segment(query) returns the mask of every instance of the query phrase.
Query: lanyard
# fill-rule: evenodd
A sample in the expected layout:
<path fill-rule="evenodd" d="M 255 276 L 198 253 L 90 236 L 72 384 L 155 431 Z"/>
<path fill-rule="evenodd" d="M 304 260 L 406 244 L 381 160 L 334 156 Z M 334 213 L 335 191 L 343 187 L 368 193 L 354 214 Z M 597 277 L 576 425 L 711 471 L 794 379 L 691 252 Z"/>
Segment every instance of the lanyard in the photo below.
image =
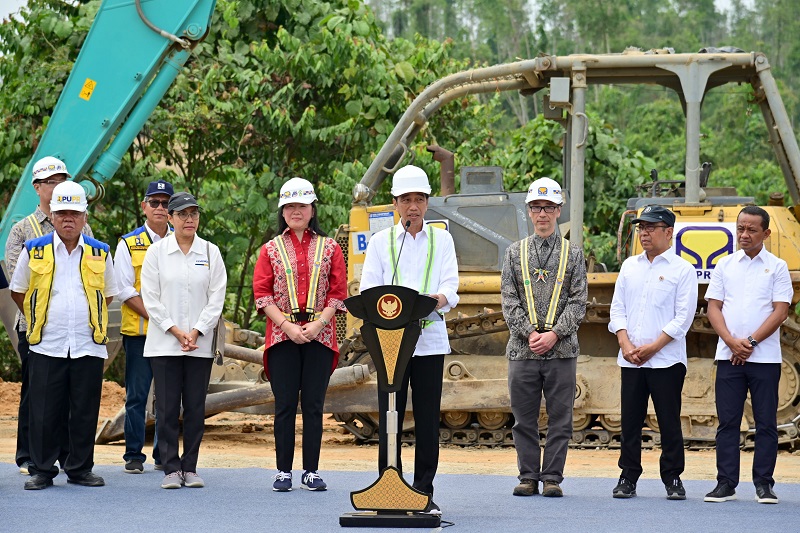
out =
<path fill-rule="evenodd" d="M 419 291 L 422 294 L 428 294 L 432 269 L 434 255 L 435 255 L 435 229 L 429 226 L 428 237 L 428 247 L 426 261 L 424 269 L 424 273 L 423 284 Z M 391 227 L 389 238 L 390 258 L 393 271 L 393 278 L 397 278 L 397 283 L 401 284 L 401 277 L 397 267 L 396 240 L 396 231 L 397 225 Z M 424 319 L 420 321 L 423 329 L 434 323 L 434 321 Z"/>
<path fill-rule="evenodd" d="M 289 314 L 293 313 L 300 312 L 299 304 L 297 296 L 297 290 L 294 273 L 292 269 L 287 250 L 283 239 L 280 235 L 275 237 L 274 241 L 279 252 L 286 277 L 291 310 Z M 313 314 L 320 274 L 322 258 L 324 250 L 325 239 L 317 234 L 314 255 L 314 260 L 309 281 L 309 291 L 307 297 L 306 312 Z"/>
<path fill-rule="evenodd" d="M 563 285 L 569 251 L 569 241 L 562 237 L 558 270 L 553 291 L 545 321 L 544 330 L 548 331 L 552 330 L 554 324 L 557 305 Z M 538 319 L 535 307 L 533 287 L 531 279 L 528 256 L 529 243 L 533 236 L 523 239 L 521 246 L 521 268 L 523 276 L 523 283 L 530 322 L 538 329 L 539 325 Z"/>

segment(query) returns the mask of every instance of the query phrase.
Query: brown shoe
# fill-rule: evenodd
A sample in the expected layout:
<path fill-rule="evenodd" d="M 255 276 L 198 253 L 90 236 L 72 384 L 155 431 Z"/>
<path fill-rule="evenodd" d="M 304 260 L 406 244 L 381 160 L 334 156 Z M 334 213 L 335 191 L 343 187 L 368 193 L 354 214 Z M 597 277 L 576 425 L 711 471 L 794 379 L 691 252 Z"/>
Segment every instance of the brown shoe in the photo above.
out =
<path fill-rule="evenodd" d="M 532 479 L 527 478 L 523 478 L 517 486 L 513 489 L 513 495 L 518 496 L 530 496 L 534 495 L 539 494 L 538 486 L 538 482 Z"/>
<path fill-rule="evenodd" d="M 551 480 L 545 480 L 543 486 L 543 490 L 542 495 L 546 497 L 563 497 L 563 492 L 558 482 Z"/>

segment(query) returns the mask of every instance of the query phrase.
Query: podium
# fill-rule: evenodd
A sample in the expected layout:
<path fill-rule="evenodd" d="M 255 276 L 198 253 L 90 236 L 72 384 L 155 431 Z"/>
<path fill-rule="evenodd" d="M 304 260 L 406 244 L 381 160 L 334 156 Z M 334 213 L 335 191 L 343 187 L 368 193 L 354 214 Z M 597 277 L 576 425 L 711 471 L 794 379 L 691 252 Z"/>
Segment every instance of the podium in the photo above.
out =
<path fill-rule="evenodd" d="M 360 295 L 347 298 L 345 304 L 352 315 L 364 321 L 361 330 L 362 339 L 371 356 L 376 368 L 379 390 L 388 393 L 388 409 L 386 415 L 387 449 L 387 467 L 382 470 L 377 480 L 367 488 L 352 492 L 350 497 L 353 507 L 357 512 L 346 513 L 340 516 L 340 527 L 359 527 L 432 528 L 441 526 L 440 515 L 423 514 L 431 502 L 431 495 L 414 489 L 403 478 L 398 468 L 399 458 L 396 436 L 399 430 L 396 406 L 396 394 L 401 388 L 404 374 L 413 354 L 421 332 L 420 320 L 434 312 L 437 300 L 409 288 L 395 285 L 382 285 L 365 290 Z"/>

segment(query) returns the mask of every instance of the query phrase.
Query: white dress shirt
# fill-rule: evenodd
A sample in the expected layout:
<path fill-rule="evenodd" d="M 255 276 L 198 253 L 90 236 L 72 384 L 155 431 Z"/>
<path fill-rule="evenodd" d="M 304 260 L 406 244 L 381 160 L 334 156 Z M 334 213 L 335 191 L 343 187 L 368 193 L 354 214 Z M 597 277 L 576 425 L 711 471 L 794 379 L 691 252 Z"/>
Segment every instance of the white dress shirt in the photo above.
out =
<path fill-rule="evenodd" d="M 196 235 L 188 253 L 184 254 L 179 247 L 175 235 L 171 234 L 148 248 L 141 271 L 141 295 L 150 319 L 144 350 L 144 357 L 165 356 L 177 356 L 212 357 L 213 329 L 217 324 L 223 309 L 227 280 L 226 269 L 218 247 L 208 242 Z M 202 333 L 197 342 L 198 349 L 182 353 L 180 343 L 172 334 L 167 332 L 174 325 L 188 334 L 194 328 Z"/>
<path fill-rule="evenodd" d="M 118 301 L 124 302 L 131 298 L 141 295 L 136 290 L 134 286 L 135 282 L 135 272 L 132 265 L 130 252 L 127 246 L 121 240 L 117 247 L 114 258 L 115 274 L 119 290 Z M 144 227 L 153 244 L 163 239 L 149 227 L 145 221 Z M 171 230 L 168 227 L 168 234 Z"/>
<path fill-rule="evenodd" d="M 428 232 L 436 231 L 434 255 L 432 263 L 428 294 L 443 294 L 448 301 L 440 310 L 443 314 L 456 306 L 459 300 L 457 293 L 459 279 L 454 244 L 449 232 L 430 226 L 423 221 L 423 229 L 414 236 L 406 232 L 401 224 L 395 225 L 398 275 L 394 283 L 419 291 L 422 287 L 428 250 Z M 390 227 L 372 235 L 368 245 L 360 285 L 360 292 L 379 285 L 393 284 L 393 268 L 389 246 Z M 443 320 L 437 320 L 423 330 L 414 352 L 415 356 L 451 353 L 446 327 Z"/>
<path fill-rule="evenodd" d="M 728 329 L 734 338 L 747 338 L 760 327 L 774 310 L 773 302 L 786 302 L 791 303 L 793 295 L 791 279 L 786 262 L 772 254 L 763 247 L 758 255 L 751 260 L 742 249 L 721 259 L 713 271 L 705 297 L 706 300 L 714 299 L 722 302 L 722 314 Z M 747 363 L 782 363 L 779 328 L 769 337 L 759 342 L 748 359 Z M 720 360 L 731 360 L 732 352 L 721 338 L 718 342 L 715 359 Z"/>
<path fill-rule="evenodd" d="M 84 243 L 83 234 L 79 236 L 78 244 L 70 254 L 56 232 L 53 232 L 53 241 L 55 268 L 46 324 L 43 326 L 41 343 L 29 347 L 34 352 L 53 357 L 64 358 L 79 358 L 87 355 L 107 359 L 106 345 L 99 345 L 94 342 L 91 328 L 89 324 L 89 309 L 85 291 L 81 280 L 80 265 Z M 10 287 L 12 291 L 25 294 L 30 286 L 29 252 L 24 248 L 20 254 Z M 106 257 L 105 282 L 104 296 L 109 297 L 117 296 L 118 291 L 110 252 Z"/>
<path fill-rule="evenodd" d="M 691 264 L 676 255 L 671 248 L 649 261 L 645 252 L 625 260 L 616 282 L 610 312 L 609 331 L 615 334 L 620 330 L 627 330 L 627 335 L 635 347 L 653 342 L 664 332 L 673 339 L 642 366 L 638 366 L 625 360 L 620 349 L 617 362 L 621 367 L 636 368 L 666 368 L 678 363 L 687 364 L 685 336 L 690 328 L 696 312 L 698 291 L 697 274 Z"/>

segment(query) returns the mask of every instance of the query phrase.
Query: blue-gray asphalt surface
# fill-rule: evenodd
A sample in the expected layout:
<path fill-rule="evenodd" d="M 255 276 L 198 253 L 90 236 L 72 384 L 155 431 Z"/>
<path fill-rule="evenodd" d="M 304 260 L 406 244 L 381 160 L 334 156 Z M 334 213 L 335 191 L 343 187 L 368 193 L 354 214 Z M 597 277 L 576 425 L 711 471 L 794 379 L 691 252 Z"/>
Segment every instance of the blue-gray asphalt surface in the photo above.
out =
<path fill-rule="evenodd" d="M 0 533 L 142 532 L 269 532 L 394 531 L 389 529 L 341 528 L 338 524 L 339 515 L 353 511 L 349 498 L 350 491 L 367 488 L 378 476 L 371 472 L 319 471 L 330 487 L 327 492 L 309 492 L 299 488 L 300 471 L 294 472 L 295 491 L 277 494 L 271 490 L 271 469 L 204 469 L 199 472 L 206 482 L 206 489 L 161 490 L 162 473 L 149 469 L 142 475 L 123 474 L 121 466 L 96 466 L 94 472 L 105 477 L 106 487 L 92 488 L 68 485 L 63 471 L 55 480 L 55 485 L 41 491 L 23 491 L 25 479 L 13 464 L 1 463 L 0 468 Z M 435 502 L 443 509 L 443 527 L 452 522 L 447 531 L 458 532 L 656 532 L 800 532 L 800 484 L 779 484 L 774 488 L 781 501 L 778 505 L 757 504 L 752 484 L 742 482 L 737 489 L 738 500 L 724 503 L 703 503 L 702 498 L 715 484 L 709 481 L 686 481 L 687 501 L 666 501 L 664 487 L 658 480 L 640 479 L 637 498 L 619 501 L 610 497 L 616 479 L 568 478 L 563 483 L 565 498 L 515 497 L 510 494 L 517 481 L 509 476 L 440 474 L 436 478 Z"/>

